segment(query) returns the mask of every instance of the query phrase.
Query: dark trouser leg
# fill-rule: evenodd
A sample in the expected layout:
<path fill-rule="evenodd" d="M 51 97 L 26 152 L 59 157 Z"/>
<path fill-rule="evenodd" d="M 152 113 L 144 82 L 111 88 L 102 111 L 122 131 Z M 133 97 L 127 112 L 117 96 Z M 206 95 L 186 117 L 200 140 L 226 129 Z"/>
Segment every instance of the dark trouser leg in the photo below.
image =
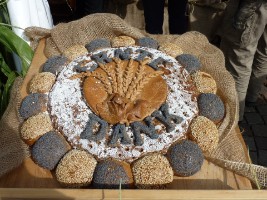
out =
<path fill-rule="evenodd" d="M 169 21 L 169 28 L 170 34 L 182 34 L 186 32 L 188 28 L 188 18 L 185 14 L 186 12 L 186 8 L 187 0 L 169 0 L 168 3 Z"/>
<path fill-rule="evenodd" d="M 84 17 L 84 16 L 95 13 L 99 13 L 103 12 L 103 1 L 105 0 L 77 0 L 76 4 L 77 6 L 77 10 L 76 10 L 78 18 Z"/>
<path fill-rule="evenodd" d="M 162 25 L 163 27 L 164 13 L 164 4 L 165 0 L 143 0 L 144 13 L 145 21 L 145 31 L 151 34 L 162 34 L 163 32 Z"/>

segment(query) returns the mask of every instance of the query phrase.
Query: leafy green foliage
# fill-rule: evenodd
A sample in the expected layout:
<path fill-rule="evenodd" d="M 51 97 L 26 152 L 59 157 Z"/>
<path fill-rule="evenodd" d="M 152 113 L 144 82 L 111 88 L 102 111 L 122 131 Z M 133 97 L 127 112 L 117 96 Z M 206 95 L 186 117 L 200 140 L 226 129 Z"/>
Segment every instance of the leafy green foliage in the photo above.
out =
<path fill-rule="evenodd" d="M 4 45 L 10 53 L 16 53 L 20 58 L 22 62 L 22 68 L 21 75 L 24 76 L 26 75 L 28 68 L 31 62 L 33 56 L 33 52 L 29 45 L 23 40 L 11 31 L 10 29 L 3 26 L 0 26 L 0 43 Z"/>
<path fill-rule="evenodd" d="M 0 119 L 3 114 L 8 104 L 10 95 L 10 90 L 14 81 L 18 75 L 24 77 L 26 74 L 30 64 L 33 56 L 33 52 L 29 45 L 25 41 L 19 37 L 8 27 L 4 26 L 4 24 L 10 24 L 10 22 L 6 5 L 6 1 L 0 0 Z M 17 72 L 13 59 L 13 54 L 16 54 L 20 58 L 22 65 L 21 71 Z"/>

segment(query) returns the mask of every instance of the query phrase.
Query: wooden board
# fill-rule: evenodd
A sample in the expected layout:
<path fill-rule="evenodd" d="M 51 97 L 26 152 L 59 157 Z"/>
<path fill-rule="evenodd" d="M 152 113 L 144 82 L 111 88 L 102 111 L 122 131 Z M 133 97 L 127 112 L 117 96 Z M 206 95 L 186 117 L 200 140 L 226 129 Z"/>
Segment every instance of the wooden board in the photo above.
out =
<path fill-rule="evenodd" d="M 83 189 L 59 189 L 61 188 L 51 172 L 38 166 L 28 157 L 21 166 L 11 172 L 0 178 L 0 198 L 11 199 L 22 195 L 23 198 L 56 198 L 81 199 L 90 197 L 92 199 L 118 199 L 118 190 L 107 190 Z M 227 199 L 233 194 L 233 193 L 228 190 L 236 190 L 252 189 L 251 183 L 247 178 L 237 175 L 232 172 L 215 165 L 209 161 L 205 160 L 201 170 L 196 174 L 190 177 L 174 177 L 174 180 L 172 184 L 168 186 L 167 190 L 161 190 L 157 191 L 153 190 L 123 190 L 122 195 L 123 199 L 131 199 L 135 198 L 142 199 L 151 199 L 155 197 L 158 199 L 164 199 L 168 197 L 168 199 L 184 199 L 192 194 L 191 199 L 200 199 L 202 194 L 206 194 L 206 190 L 210 191 L 215 190 L 209 194 L 211 194 L 210 199 L 215 199 L 216 194 L 225 194 Z M 21 93 L 23 97 L 27 95 L 27 87 L 28 83 L 34 75 L 40 71 L 41 65 L 45 62 L 46 58 L 43 52 L 45 44 L 43 39 L 39 44 L 31 65 L 29 72 L 24 81 L 24 87 L 22 87 Z M 189 192 L 184 190 L 197 190 L 200 192 Z M 240 197 L 246 198 L 246 195 L 241 195 Z M 241 135 L 238 129 L 236 130 L 241 137 Z M 261 192 L 256 194 L 261 197 Z M 216 190 L 227 190 L 226 192 Z M 186 196 L 183 197 L 179 196 L 182 194 Z M 236 194 L 240 194 L 238 191 Z M 33 195 L 30 197 L 29 194 Z"/>

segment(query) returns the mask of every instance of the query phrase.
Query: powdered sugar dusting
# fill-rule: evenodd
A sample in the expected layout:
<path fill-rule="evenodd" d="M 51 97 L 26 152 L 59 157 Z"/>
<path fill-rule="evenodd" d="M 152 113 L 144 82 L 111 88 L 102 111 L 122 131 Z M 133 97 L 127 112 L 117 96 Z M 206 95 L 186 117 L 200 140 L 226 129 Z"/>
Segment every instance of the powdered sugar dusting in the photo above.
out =
<path fill-rule="evenodd" d="M 97 63 L 91 60 L 90 56 L 105 51 L 110 58 L 114 57 L 115 48 L 102 49 L 93 53 L 78 58 L 65 67 L 59 75 L 49 95 L 49 111 L 54 124 L 59 131 L 63 133 L 74 148 L 83 148 L 100 159 L 111 157 L 130 162 L 147 153 L 157 151 L 166 152 L 169 146 L 174 142 L 183 137 L 187 130 L 191 121 L 196 115 L 198 111 L 196 100 L 190 90 L 186 89 L 190 86 L 188 81 L 187 81 L 190 76 L 186 70 L 173 58 L 157 50 L 148 48 L 141 47 L 121 47 L 120 49 L 124 50 L 128 48 L 132 50 L 131 58 L 136 59 L 139 54 L 137 50 L 143 49 L 152 53 L 151 62 L 161 56 L 167 61 L 165 66 L 171 73 L 163 76 L 167 83 L 169 92 L 167 99 L 170 114 L 174 114 L 183 118 L 182 123 L 176 125 L 175 129 L 172 132 L 166 133 L 164 125 L 160 124 L 156 124 L 156 129 L 159 134 L 158 139 L 152 139 L 144 134 L 142 134 L 145 143 L 141 146 L 136 146 L 133 144 L 133 135 L 131 127 L 127 127 L 127 133 L 132 141 L 131 145 L 123 145 L 121 144 L 116 147 L 109 147 L 105 138 L 100 141 L 96 142 L 85 139 L 80 139 L 80 135 L 85 128 L 86 124 L 89 119 L 88 115 L 92 112 L 87 105 L 82 93 L 82 83 L 80 79 L 68 79 L 77 73 L 74 69 L 78 62 L 85 60 L 89 61 L 85 64 L 88 69 Z M 112 131 L 112 126 L 111 124 L 107 135 L 111 137 Z"/>

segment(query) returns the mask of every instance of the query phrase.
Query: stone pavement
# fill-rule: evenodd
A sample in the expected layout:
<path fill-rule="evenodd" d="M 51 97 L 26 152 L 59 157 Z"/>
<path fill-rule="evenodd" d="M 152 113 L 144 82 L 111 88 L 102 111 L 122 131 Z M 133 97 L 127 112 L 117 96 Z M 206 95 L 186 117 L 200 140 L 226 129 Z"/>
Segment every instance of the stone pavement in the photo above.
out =
<path fill-rule="evenodd" d="M 267 78 L 266 80 L 261 91 L 260 97 L 257 102 L 257 105 L 253 107 L 246 107 L 243 121 L 239 123 L 239 127 L 245 142 L 249 150 L 250 156 L 253 163 L 267 167 Z"/>

